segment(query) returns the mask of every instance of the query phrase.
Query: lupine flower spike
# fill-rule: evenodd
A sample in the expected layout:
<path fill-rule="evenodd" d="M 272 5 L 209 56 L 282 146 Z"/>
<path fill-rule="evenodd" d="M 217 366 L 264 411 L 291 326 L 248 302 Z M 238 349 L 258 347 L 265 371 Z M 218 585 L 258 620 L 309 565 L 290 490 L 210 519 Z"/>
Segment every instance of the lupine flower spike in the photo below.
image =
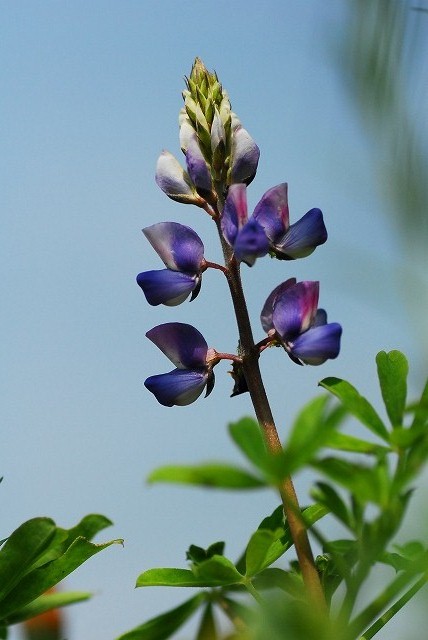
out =
<path fill-rule="evenodd" d="M 291 359 L 298 364 L 320 365 L 328 359 L 334 359 L 339 354 L 342 329 L 338 323 L 327 324 L 327 313 L 322 309 L 318 309 L 319 286 L 318 282 L 305 281 L 297 283 L 295 278 L 291 278 L 274 289 L 266 301 L 261 314 L 261 321 L 263 328 L 273 340 L 282 345 Z"/>

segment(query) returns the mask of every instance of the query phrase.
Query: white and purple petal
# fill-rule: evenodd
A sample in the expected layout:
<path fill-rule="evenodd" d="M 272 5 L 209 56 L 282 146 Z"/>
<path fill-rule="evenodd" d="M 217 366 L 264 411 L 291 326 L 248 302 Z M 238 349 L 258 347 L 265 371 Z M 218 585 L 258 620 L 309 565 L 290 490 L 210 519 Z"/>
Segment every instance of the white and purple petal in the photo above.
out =
<path fill-rule="evenodd" d="M 232 138 L 232 145 L 231 178 L 231 183 L 244 183 L 248 186 L 256 175 L 260 153 L 259 148 L 247 131 L 240 124 L 233 129 Z"/>
<path fill-rule="evenodd" d="M 321 210 L 317 208 L 314 208 L 309 211 L 298 221 L 289 227 L 288 231 L 280 238 L 275 239 L 272 248 L 278 258 L 287 259 L 294 259 L 306 257 L 312 253 L 316 247 L 326 242 L 327 238 L 327 232 L 325 227 Z"/>
<path fill-rule="evenodd" d="M 229 188 L 227 197 L 224 206 L 221 219 L 221 226 L 223 235 L 228 243 L 233 246 L 238 232 L 244 225 L 247 221 L 248 217 L 246 191 L 246 185 L 242 184 L 232 184 Z"/>
<path fill-rule="evenodd" d="M 296 284 L 296 278 L 291 278 L 277 286 L 271 293 L 268 297 L 263 307 L 260 318 L 262 326 L 265 332 L 268 333 L 274 328 L 272 320 L 272 315 L 276 300 L 280 295 L 288 289 Z"/>
<path fill-rule="evenodd" d="M 190 325 L 182 323 L 173 322 L 160 325 L 153 328 L 146 333 L 146 337 L 150 339 L 171 361 L 179 369 L 197 369 L 206 367 L 206 362 L 208 346 L 203 336 L 197 329 Z"/>
<path fill-rule="evenodd" d="M 194 189 L 191 184 L 190 178 L 173 155 L 167 151 L 163 151 L 157 161 L 155 178 L 156 182 L 163 192 L 172 199 L 182 203 L 190 204 L 196 204 L 198 200 L 197 194 L 194 193 Z"/>
<path fill-rule="evenodd" d="M 269 241 L 263 229 L 256 220 L 250 219 L 239 231 L 236 237 L 233 247 L 234 255 L 239 262 L 244 262 L 249 266 L 253 266 L 257 258 L 265 256 L 269 250 Z"/>
<path fill-rule="evenodd" d="M 289 346 L 291 355 L 307 364 L 314 365 L 319 365 L 323 363 L 328 359 L 332 359 L 336 358 L 340 350 L 340 341 L 342 329 L 339 323 L 331 323 L 329 324 L 314 326 L 296 338 Z"/>
<path fill-rule="evenodd" d="M 276 330 L 284 341 L 289 341 L 309 329 L 315 318 L 317 309 L 319 293 L 319 282 L 308 281 L 299 282 L 283 292 L 275 299 L 272 317 L 272 322 Z"/>
<path fill-rule="evenodd" d="M 264 194 L 254 210 L 253 216 L 264 229 L 267 236 L 273 244 L 289 229 L 288 187 L 287 183 L 282 183 L 270 189 Z"/>
<path fill-rule="evenodd" d="M 196 370 L 176 369 L 168 373 L 156 375 L 147 378 L 144 384 L 148 390 L 154 394 L 159 403 L 165 406 L 171 407 L 175 405 L 180 406 L 185 406 L 190 404 L 196 400 L 202 393 L 207 383 L 209 373 L 205 370 Z"/>
<path fill-rule="evenodd" d="M 148 303 L 153 306 L 161 304 L 168 306 L 176 306 L 184 302 L 199 284 L 200 277 L 196 275 L 192 275 L 168 269 L 162 270 L 153 270 L 140 273 L 137 277 L 137 282 L 143 291 Z"/>
<path fill-rule="evenodd" d="M 189 227 L 175 222 L 162 222 L 150 226 L 143 229 L 143 232 L 164 263 L 169 269 L 194 273 L 199 273 L 202 265 L 204 254 L 204 245 L 196 232 Z"/>
<path fill-rule="evenodd" d="M 189 139 L 186 151 L 186 158 L 187 170 L 190 177 L 197 189 L 202 195 L 211 193 L 212 187 L 212 183 L 210 171 L 200 148 L 195 135 L 195 136 Z"/>

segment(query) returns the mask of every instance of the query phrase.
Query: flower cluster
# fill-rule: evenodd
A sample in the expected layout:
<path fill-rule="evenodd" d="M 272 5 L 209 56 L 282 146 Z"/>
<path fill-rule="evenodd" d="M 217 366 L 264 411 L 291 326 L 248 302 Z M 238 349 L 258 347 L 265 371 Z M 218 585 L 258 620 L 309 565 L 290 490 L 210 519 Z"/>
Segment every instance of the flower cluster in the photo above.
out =
<path fill-rule="evenodd" d="M 230 102 L 215 73 L 209 73 L 200 60 L 196 59 L 183 94 L 184 106 L 179 115 L 180 145 L 185 157 L 186 170 L 168 151 L 163 151 L 158 160 L 156 170 L 156 182 L 169 198 L 185 204 L 193 204 L 205 210 L 215 222 L 222 244 L 225 260 L 224 266 L 205 260 L 203 242 L 190 227 L 174 222 L 161 222 L 143 229 L 144 234 L 165 265 L 164 269 L 141 272 L 136 278 L 149 304 L 175 306 L 189 298 L 194 301 L 200 290 L 203 272 L 210 268 L 221 269 L 229 278 L 231 268 L 238 269 L 242 262 L 252 267 L 256 260 L 268 254 L 280 260 L 292 260 L 306 257 L 328 239 L 321 209 L 314 208 L 290 225 L 287 184 L 283 183 L 269 189 L 258 202 L 251 216 L 248 215 L 247 188 L 256 174 L 260 152 L 256 144 L 231 109 Z M 298 282 L 292 277 L 274 289 L 265 302 L 261 315 L 261 324 L 268 337 L 260 342 L 260 352 L 268 345 L 281 345 L 294 363 L 317 365 L 337 356 L 340 348 L 341 328 L 338 323 L 327 323 L 327 313 L 318 307 L 319 282 Z M 161 404 L 168 406 L 189 404 L 198 398 L 205 388 L 208 396 L 214 385 L 213 367 L 222 359 L 231 359 L 236 367 L 243 363 L 240 356 L 219 353 L 209 347 L 200 332 L 189 324 L 169 323 L 152 328 L 146 335 L 177 367 L 169 373 L 152 376 L 145 381 L 145 385 Z M 245 381 L 239 385 L 245 390 Z"/>

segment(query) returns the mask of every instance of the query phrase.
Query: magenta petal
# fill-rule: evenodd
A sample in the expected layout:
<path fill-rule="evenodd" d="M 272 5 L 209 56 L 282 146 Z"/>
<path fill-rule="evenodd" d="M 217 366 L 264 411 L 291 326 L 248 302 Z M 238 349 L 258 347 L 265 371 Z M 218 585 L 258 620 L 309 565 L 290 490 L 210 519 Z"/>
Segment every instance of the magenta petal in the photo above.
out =
<path fill-rule="evenodd" d="M 143 232 L 166 266 L 170 269 L 192 273 L 199 273 L 204 255 L 204 245 L 196 232 L 189 227 L 175 222 L 162 222 L 150 226 L 143 229 Z"/>
<path fill-rule="evenodd" d="M 221 219 L 221 227 L 223 235 L 229 244 L 233 246 L 238 232 L 247 221 L 248 216 L 247 209 L 246 186 L 243 184 L 232 184 L 229 188 L 227 197 L 224 206 Z"/>
<path fill-rule="evenodd" d="M 249 266 L 253 266 L 257 258 L 265 256 L 268 252 L 269 248 L 269 242 L 263 229 L 255 220 L 250 219 L 242 228 L 238 233 L 233 246 L 234 253 L 237 260 L 245 262 Z"/>
<path fill-rule="evenodd" d="M 270 189 L 264 194 L 254 210 L 253 216 L 264 229 L 267 236 L 273 243 L 287 231 L 289 227 L 288 189 L 287 183 L 282 183 Z"/>
<path fill-rule="evenodd" d="M 196 275 L 192 275 L 168 269 L 162 270 L 154 270 L 140 273 L 137 277 L 137 282 L 143 291 L 149 304 L 155 306 L 162 304 L 169 306 L 175 306 L 182 303 L 198 285 L 200 278 Z"/>
<path fill-rule="evenodd" d="M 268 297 L 263 307 L 260 318 L 263 329 L 267 333 L 274 328 L 272 318 L 273 311 L 277 298 L 281 296 L 283 292 L 296 284 L 296 278 L 291 278 L 277 286 L 271 293 Z"/>
<path fill-rule="evenodd" d="M 182 323 L 176 323 L 172 322 L 156 326 L 147 332 L 146 335 L 173 363 L 179 369 L 194 369 L 206 366 L 206 359 L 208 346 L 203 336 L 197 329 L 190 325 Z"/>
<path fill-rule="evenodd" d="M 289 259 L 303 258 L 309 255 L 314 251 L 316 247 L 326 242 L 327 238 L 327 232 L 325 227 L 321 210 L 317 208 L 313 208 L 308 212 L 298 221 L 292 225 L 282 237 L 274 241 L 273 249 L 278 258 Z"/>
<path fill-rule="evenodd" d="M 200 396 L 207 383 L 208 373 L 204 370 L 190 370 L 176 369 L 168 373 L 152 376 L 146 379 L 145 384 L 146 388 L 154 394 L 159 403 L 165 406 L 172 407 L 173 405 L 184 406 L 192 403 Z"/>
<path fill-rule="evenodd" d="M 319 290 L 319 283 L 310 281 L 302 281 L 284 291 L 275 301 L 272 318 L 273 324 L 277 332 L 284 340 L 288 340 L 292 339 L 309 328 L 313 322 L 316 314 L 318 302 Z"/>
<path fill-rule="evenodd" d="M 289 345 L 291 354 L 306 364 L 315 365 L 321 364 L 327 360 L 336 358 L 340 350 L 340 340 L 342 332 L 341 326 L 337 323 L 331 323 L 325 325 L 313 327 L 298 337 Z"/>

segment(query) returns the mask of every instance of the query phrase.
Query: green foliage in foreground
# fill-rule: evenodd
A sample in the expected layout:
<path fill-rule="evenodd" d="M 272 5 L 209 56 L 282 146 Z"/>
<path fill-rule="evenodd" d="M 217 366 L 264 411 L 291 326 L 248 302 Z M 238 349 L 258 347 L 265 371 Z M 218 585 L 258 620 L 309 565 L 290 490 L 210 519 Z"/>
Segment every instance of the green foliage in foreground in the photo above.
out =
<path fill-rule="evenodd" d="M 89 541 L 99 532 L 112 524 L 108 519 L 100 515 L 87 515 L 76 526 L 68 530 L 56 526 L 54 521 L 45 517 L 34 518 L 22 524 L 3 542 L 0 551 L 0 638 L 7 638 L 7 626 L 17 623 L 54 608 L 71 604 L 87 599 L 92 595 L 85 592 L 68 592 L 43 595 L 46 591 L 56 585 L 92 556 L 114 543 L 122 543 L 121 539 L 98 544 Z"/>
<path fill-rule="evenodd" d="M 401 525 L 416 481 L 428 458 L 428 382 L 418 402 L 407 406 L 407 359 L 399 351 L 379 352 L 376 360 L 379 383 L 388 423 L 382 418 L 368 400 L 346 381 L 330 377 L 321 381 L 319 385 L 329 392 L 309 402 L 296 418 L 281 455 L 268 456 L 257 422 L 249 417 L 229 425 L 230 436 L 250 466 L 249 470 L 221 462 L 162 467 L 151 474 L 148 481 L 179 483 L 219 489 L 250 490 L 275 487 L 287 476 L 309 466 L 319 477 L 312 489 L 313 504 L 302 510 L 301 518 L 321 549 L 317 564 L 329 609 L 329 616 L 321 615 L 307 602 L 297 562 L 292 557 L 286 567 L 272 566 L 294 545 L 281 506 L 262 521 L 246 542 L 242 556 L 235 561 L 224 556 L 224 543 L 216 542 L 206 550 L 191 544 L 187 553 L 189 568 L 155 568 L 144 571 L 137 579 L 137 586 L 195 587 L 203 589 L 174 609 L 162 614 L 121 636 L 117 640 L 163 640 L 171 637 L 197 610 L 202 613 L 196 640 L 215 640 L 221 636 L 213 611 L 226 615 L 233 629 L 227 637 L 231 640 L 282 640 L 286 628 L 288 640 L 370 640 L 424 585 L 428 576 L 428 549 L 424 540 L 394 546 L 393 540 Z M 367 605 L 359 605 L 357 599 L 373 570 L 380 565 L 390 566 L 392 576 L 383 590 Z M 327 515 L 341 525 L 343 538 L 328 540 L 317 523 Z M 254 607 L 243 594 L 250 595 L 258 604 Z"/>

